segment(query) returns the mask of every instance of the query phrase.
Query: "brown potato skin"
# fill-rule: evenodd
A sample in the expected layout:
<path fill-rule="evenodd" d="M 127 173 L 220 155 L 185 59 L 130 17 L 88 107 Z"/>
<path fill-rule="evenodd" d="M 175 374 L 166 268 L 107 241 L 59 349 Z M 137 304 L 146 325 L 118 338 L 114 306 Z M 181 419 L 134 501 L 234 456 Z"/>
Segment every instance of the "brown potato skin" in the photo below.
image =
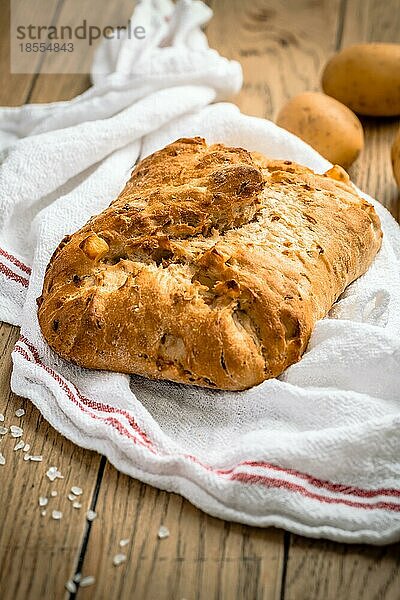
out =
<path fill-rule="evenodd" d="M 281 109 L 275 122 L 280 126 L 295 134 L 309 144 L 333 164 L 338 164 L 346 169 L 355 161 L 364 145 L 364 137 L 362 125 L 356 115 L 348 108 L 333 98 L 318 92 L 305 92 L 294 97 Z"/>
<path fill-rule="evenodd" d="M 333 56 L 326 65 L 322 77 L 322 87 L 325 93 L 335 98 L 360 115 L 373 116 L 395 116 L 400 114 L 400 44 L 371 43 L 354 45 L 348 47 Z"/>
<path fill-rule="evenodd" d="M 396 136 L 392 146 L 391 153 L 391 157 L 394 176 L 396 180 L 398 186 L 400 189 L 400 129 L 399 129 Z"/>

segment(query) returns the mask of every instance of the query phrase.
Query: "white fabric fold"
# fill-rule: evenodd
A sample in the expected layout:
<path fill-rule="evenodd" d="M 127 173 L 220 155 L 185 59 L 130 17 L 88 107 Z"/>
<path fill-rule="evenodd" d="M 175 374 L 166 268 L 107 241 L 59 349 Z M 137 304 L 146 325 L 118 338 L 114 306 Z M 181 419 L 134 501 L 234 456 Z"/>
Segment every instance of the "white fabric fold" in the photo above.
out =
<path fill-rule="evenodd" d="M 398 225 L 379 203 L 367 197 L 377 209 L 384 232 L 383 245 L 370 270 L 347 289 L 326 317 L 317 324 L 303 359 L 276 378 L 244 392 L 221 392 L 113 373 L 84 370 L 63 360 L 50 350 L 41 334 L 37 321 L 36 298 L 40 296 L 46 264 L 63 236 L 80 228 L 92 214 L 98 213 L 117 196 L 136 161 L 181 136 L 201 135 L 207 139 L 260 151 L 271 157 L 297 161 L 322 173 L 331 165 L 302 141 L 267 120 L 242 115 L 236 106 L 222 102 L 241 87 L 241 67 L 211 51 L 200 28 L 210 17 L 211 11 L 200 2 L 143 0 L 131 20 L 147 27 L 146 41 L 124 39 L 105 42 L 97 52 L 93 67 L 93 87 L 73 101 L 0 110 L 3 156 L 0 168 L 0 318 L 21 326 L 21 337 L 13 352 L 12 390 L 29 398 L 56 429 L 77 444 L 103 453 L 119 470 L 158 487 L 180 493 L 209 514 L 259 526 L 275 525 L 305 535 L 349 542 L 387 543 L 400 539 L 400 394 L 400 235 Z"/>

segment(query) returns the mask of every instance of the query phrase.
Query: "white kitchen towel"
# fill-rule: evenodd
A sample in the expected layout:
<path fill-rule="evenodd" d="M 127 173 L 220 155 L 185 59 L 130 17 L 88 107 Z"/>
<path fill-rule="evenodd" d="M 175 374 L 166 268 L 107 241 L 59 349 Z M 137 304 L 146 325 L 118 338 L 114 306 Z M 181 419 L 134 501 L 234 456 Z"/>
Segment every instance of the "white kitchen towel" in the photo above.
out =
<path fill-rule="evenodd" d="M 36 303 L 51 254 L 65 234 L 73 232 L 116 197 L 136 160 L 181 136 L 201 135 L 207 139 L 258 150 L 272 157 L 295 160 L 321 172 L 330 165 L 302 141 L 266 120 L 242 115 L 236 107 L 221 101 L 241 86 L 241 68 L 209 49 L 199 27 L 211 14 L 201 2 L 180 1 L 174 8 L 168 1 L 145 0 L 132 18 L 151 31 L 144 46 L 131 40 L 103 44 L 95 59 L 94 87 L 71 102 L 0 110 L 0 125 L 3 131 L 3 159 L 0 169 L 0 237 L 1 319 L 21 325 L 21 336 L 13 353 L 12 390 L 31 399 L 52 426 L 77 444 L 103 453 L 119 470 L 157 487 L 179 493 L 208 513 L 230 520 L 261 526 L 275 525 L 305 535 L 349 542 L 387 543 L 400 539 L 400 234 L 398 225 L 381 205 L 371 199 L 381 219 L 384 233 L 383 246 L 369 271 L 346 290 L 327 317 L 317 324 L 304 357 L 281 376 L 244 392 L 221 392 L 113 373 L 84 370 L 63 360 L 51 351 L 42 336 L 37 322 Z"/>

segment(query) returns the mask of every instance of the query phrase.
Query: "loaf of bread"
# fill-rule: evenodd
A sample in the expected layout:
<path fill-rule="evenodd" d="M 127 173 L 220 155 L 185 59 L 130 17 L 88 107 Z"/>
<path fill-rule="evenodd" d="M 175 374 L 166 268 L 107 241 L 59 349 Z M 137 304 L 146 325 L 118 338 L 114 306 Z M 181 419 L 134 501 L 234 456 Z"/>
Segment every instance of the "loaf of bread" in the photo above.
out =
<path fill-rule="evenodd" d="M 302 357 L 316 321 L 325 316 L 345 287 L 366 271 L 380 247 L 382 234 L 374 208 L 358 195 L 341 167 L 334 167 L 322 176 L 289 161 L 270 160 L 259 154 L 221 144 L 208 145 L 201 137 L 178 140 L 140 162 L 119 197 L 99 215 L 91 218 L 80 231 L 63 239 L 51 259 L 46 272 L 42 295 L 38 300 L 38 319 L 45 339 L 60 356 L 86 368 L 103 369 L 215 388 L 237 390 L 248 388 L 279 374 Z"/>

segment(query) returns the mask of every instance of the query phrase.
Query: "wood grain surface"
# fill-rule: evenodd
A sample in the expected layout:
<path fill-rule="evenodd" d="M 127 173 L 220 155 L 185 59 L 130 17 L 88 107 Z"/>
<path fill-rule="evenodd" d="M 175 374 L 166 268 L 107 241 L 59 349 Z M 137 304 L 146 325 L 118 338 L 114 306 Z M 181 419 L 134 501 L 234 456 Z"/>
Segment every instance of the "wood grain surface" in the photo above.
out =
<path fill-rule="evenodd" d="M 186 598 L 208 599 L 213 598 L 239 599 L 244 598 L 279 598 L 283 564 L 283 533 L 277 530 L 263 530 L 225 522 L 205 515 L 179 496 L 159 491 L 128 478 L 107 464 L 96 507 L 102 522 L 94 524 L 83 566 L 83 572 L 98 573 L 98 586 L 104 598 L 147 598 L 163 600 Z M 128 562 L 116 568 L 111 565 L 112 557 L 119 552 L 126 552 Z M 161 540 L 156 537 L 161 524 L 167 526 L 171 536 Z M 118 546 L 119 540 L 130 537 L 131 543 L 122 551 Z M 86 590 L 81 598 L 90 598 L 90 590 Z M 104 548 L 101 553 L 96 552 L 96 548 Z M 113 507 L 112 515 L 110 519 L 110 507 Z"/>
<path fill-rule="evenodd" d="M 320 540 L 310 540 L 275 529 L 259 529 L 226 522 L 205 515 L 179 496 L 159 491 L 131 479 L 115 470 L 104 458 L 73 445 L 55 431 L 29 402 L 10 392 L 11 350 L 18 336 L 17 328 L 2 324 L 0 328 L 0 412 L 5 414 L 5 425 L 20 424 L 24 430 L 23 439 L 32 445 L 32 453 L 43 454 L 43 463 L 24 462 L 22 451 L 13 452 L 16 440 L 6 436 L 0 440 L 0 449 L 8 461 L 0 470 L 1 501 L 0 508 L 0 598 L 6 600 L 75 598 L 161 600 L 167 599 L 264 600 L 398 600 L 400 596 L 400 544 L 385 547 L 351 546 Z M 319 89 L 319 77 L 326 60 L 337 49 L 358 41 L 400 41 L 400 0 L 251 0 L 215 0 L 208 2 L 216 14 L 207 29 L 210 44 L 226 56 L 240 60 L 244 71 L 244 87 L 234 101 L 247 113 L 272 119 L 287 98 L 307 89 Z M 17 105 L 27 102 L 45 102 L 72 98 L 90 85 L 88 75 L 9 75 L 9 2 L 1 0 L 0 32 L 0 105 Z M 350 173 L 360 187 L 377 198 L 399 219 L 399 197 L 390 168 L 389 149 L 399 120 L 364 119 L 367 146 Z M 65 581 L 78 572 L 96 577 L 96 583 L 73 594 L 64 589 Z M 83 488 L 81 510 L 73 509 L 67 496 L 73 484 Z M 64 477 L 51 484 L 45 474 L 50 465 L 56 465 Z M 70 0 L 60 0 L 57 10 L 64 18 L 71 6 Z M 116 568 L 112 563 L 113 555 L 125 552 L 128 560 Z M 161 524 L 168 526 L 171 535 L 166 539 L 158 540 L 157 533 Z M 91 524 L 85 520 L 86 508 L 94 509 L 98 516 Z M 38 504 L 39 496 L 49 496 L 44 517 Z M 51 510 L 62 510 L 63 518 L 58 522 L 51 519 Z M 22 418 L 16 418 L 15 411 L 22 406 L 27 412 Z M 129 537 L 128 545 L 121 550 L 118 541 Z M 50 490 L 57 490 L 58 496 L 51 497 Z"/>

